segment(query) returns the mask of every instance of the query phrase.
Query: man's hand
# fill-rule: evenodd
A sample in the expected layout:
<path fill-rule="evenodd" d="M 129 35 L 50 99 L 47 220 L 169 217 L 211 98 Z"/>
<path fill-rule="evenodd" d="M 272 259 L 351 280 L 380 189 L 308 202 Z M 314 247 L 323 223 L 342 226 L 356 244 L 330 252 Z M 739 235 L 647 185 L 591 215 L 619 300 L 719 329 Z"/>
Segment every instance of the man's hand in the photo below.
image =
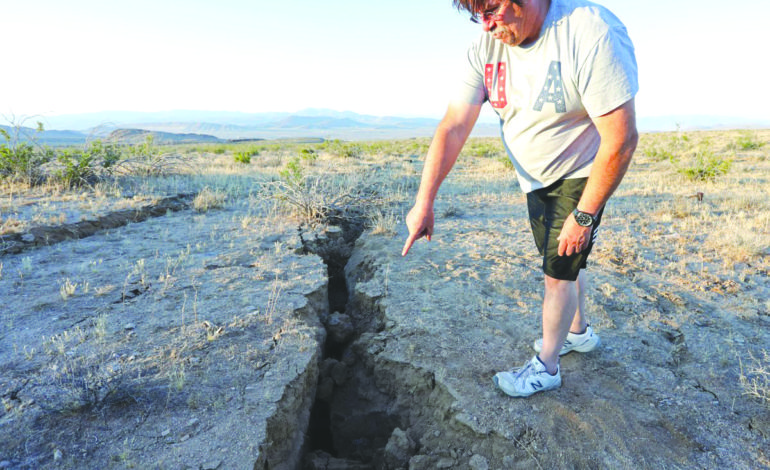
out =
<path fill-rule="evenodd" d="M 406 224 L 409 231 L 409 235 L 403 248 L 402 252 L 402 256 L 406 255 L 415 241 L 420 238 L 425 237 L 430 242 L 434 226 L 434 212 L 432 207 L 423 207 L 416 205 L 410 211 L 406 218 Z"/>
<path fill-rule="evenodd" d="M 588 245 L 593 227 L 584 227 L 579 225 L 575 220 L 574 215 L 570 214 L 565 220 L 563 227 L 558 238 L 559 242 L 558 251 L 558 256 L 568 256 L 583 251 Z"/>

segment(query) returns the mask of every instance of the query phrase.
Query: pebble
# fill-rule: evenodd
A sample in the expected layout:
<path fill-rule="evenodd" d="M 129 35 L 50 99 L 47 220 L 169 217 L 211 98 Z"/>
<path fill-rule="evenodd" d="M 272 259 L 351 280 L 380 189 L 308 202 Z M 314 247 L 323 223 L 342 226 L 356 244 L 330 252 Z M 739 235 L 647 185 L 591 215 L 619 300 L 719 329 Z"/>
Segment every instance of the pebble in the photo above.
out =
<path fill-rule="evenodd" d="M 214 461 L 208 462 L 203 464 L 201 468 L 203 470 L 216 470 L 221 466 L 223 462 L 220 460 L 216 461 Z"/>
<path fill-rule="evenodd" d="M 168 436 L 171 432 L 170 429 L 165 429 L 167 430 L 162 431 L 161 436 L 164 437 Z"/>
<path fill-rule="evenodd" d="M 0 461 L 0 469 L 10 468 L 11 466 L 11 462 L 9 461 L 7 461 L 3 460 L 5 461 Z"/>
<path fill-rule="evenodd" d="M 53 453 L 54 459 L 54 461 L 58 461 L 62 459 L 63 458 L 63 454 L 61 450 L 59 449 L 55 449 Z"/>
<path fill-rule="evenodd" d="M 131 330 L 135 329 L 136 325 L 133 323 L 129 323 L 124 326 L 125 331 L 126 330 Z"/>
<path fill-rule="evenodd" d="M 35 240 L 35 236 L 34 235 L 30 233 L 27 233 L 21 236 L 22 241 L 29 243 L 33 242 Z"/>
<path fill-rule="evenodd" d="M 489 470 L 489 465 L 487 459 L 480 455 L 476 454 L 470 458 L 469 465 L 472 470 Z"/>
<path fill-rule="evenodd" d="M 454 466 L 455 462 L 453 459 L 449 458 L 443 458 L 438 461 L 438 462 L 436 466 L 440 469 L 450 468 Z"/>

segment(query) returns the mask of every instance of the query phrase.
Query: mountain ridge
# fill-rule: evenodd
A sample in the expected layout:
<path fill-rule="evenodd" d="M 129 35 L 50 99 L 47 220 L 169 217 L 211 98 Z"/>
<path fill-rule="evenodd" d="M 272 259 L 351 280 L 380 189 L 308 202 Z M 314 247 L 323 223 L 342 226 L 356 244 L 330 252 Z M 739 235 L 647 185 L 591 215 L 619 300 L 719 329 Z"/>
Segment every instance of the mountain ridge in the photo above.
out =
<path fill-rule="evenodd" d="M 308 108 L 294 113 L 282 112 L 250 113 L 243 112 L 180 110 L 149 112 L 113 111 L 29 118 L 25 121 L 41 121 L 46 130 L 37 134 L 34 129 L 25 128 L 21 135 L 47 145 L 72 145 L 84 143 L 95 138 L 104 138 L 117 129 L 132 129 L 173 134 L 205 134 L 204 142 L 212 136 L 223 141 L 235 140 L 298 138 L 306 137 L 349 140 L 381 140 L 432 136 L 439 122 L 438 118 L 420 117 L 377 116 L 319 108 Z M 642 117 L 637 120 L 641 132 L 765 128 L 770 127 L 770 120 L 722 116 L 683 115 Z M 500 136 L 499 122 L 492 113 L 483 113 L 473 130 L 472 136 L 485 137 Z"/>

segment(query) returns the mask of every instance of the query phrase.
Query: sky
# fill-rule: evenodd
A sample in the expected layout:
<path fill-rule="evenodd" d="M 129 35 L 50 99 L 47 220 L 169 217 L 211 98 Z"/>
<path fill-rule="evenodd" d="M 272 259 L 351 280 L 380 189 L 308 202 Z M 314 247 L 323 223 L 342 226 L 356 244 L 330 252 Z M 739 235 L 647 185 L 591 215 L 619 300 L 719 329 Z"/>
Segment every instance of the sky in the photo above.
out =
<path fill-rule="evenodd" d="M 446 0 L 398 0 L 374 2 L 359 0 L 296 0 L 289 2 L 261 0 L 47 0 L 21 1 L 5 0 L 0 18 L 1 44 L 0 53 L 0 113 L 4 116 L 45 116 L 104 111 L 146 111 L 195 110 L 256 112 L 296 112 L 310 107 L 375 115 L 440 117 L 447 107 L 467 45 L 482 32 Z M 638 116 L 691 115 L 695 114 L 767 119 L 770 114 L 770 94 L 766 85 L 770 71 L 764 22 L 770 17 L 770 3 L 753 0 L 599 0 L 625 23 L 636 49 L 641 88 L 636 100 Z"/>

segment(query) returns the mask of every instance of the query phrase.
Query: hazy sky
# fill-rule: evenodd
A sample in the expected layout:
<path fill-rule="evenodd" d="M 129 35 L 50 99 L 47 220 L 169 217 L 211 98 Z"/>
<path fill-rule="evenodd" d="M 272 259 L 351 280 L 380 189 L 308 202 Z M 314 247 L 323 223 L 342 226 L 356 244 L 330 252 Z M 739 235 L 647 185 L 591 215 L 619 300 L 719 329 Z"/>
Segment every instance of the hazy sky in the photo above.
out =
<path fill-rule="evenodd" d="M 385 1 L 345 0 L 142 0 L 122 1 L 100 0 L 4 0 L 1 12 L 0 113 L 51 115 L 109 110 L 156 111 L 182 109 L 255 112 L 294 111 L 312 107 L 371 114 L 437 117 L 444 113 L 465 48 L 482 30 L 453 8 L 450 0 L 399 0 Z M 770 16 L 770 3 L 756 0 L 606 0 L 602 2 L 624 21 L 636 46 L 641 89 L 636 102 L 640 116 L 698 114 L 764 118 L 770 115 L 768 40 L 764 23 Z"/>

